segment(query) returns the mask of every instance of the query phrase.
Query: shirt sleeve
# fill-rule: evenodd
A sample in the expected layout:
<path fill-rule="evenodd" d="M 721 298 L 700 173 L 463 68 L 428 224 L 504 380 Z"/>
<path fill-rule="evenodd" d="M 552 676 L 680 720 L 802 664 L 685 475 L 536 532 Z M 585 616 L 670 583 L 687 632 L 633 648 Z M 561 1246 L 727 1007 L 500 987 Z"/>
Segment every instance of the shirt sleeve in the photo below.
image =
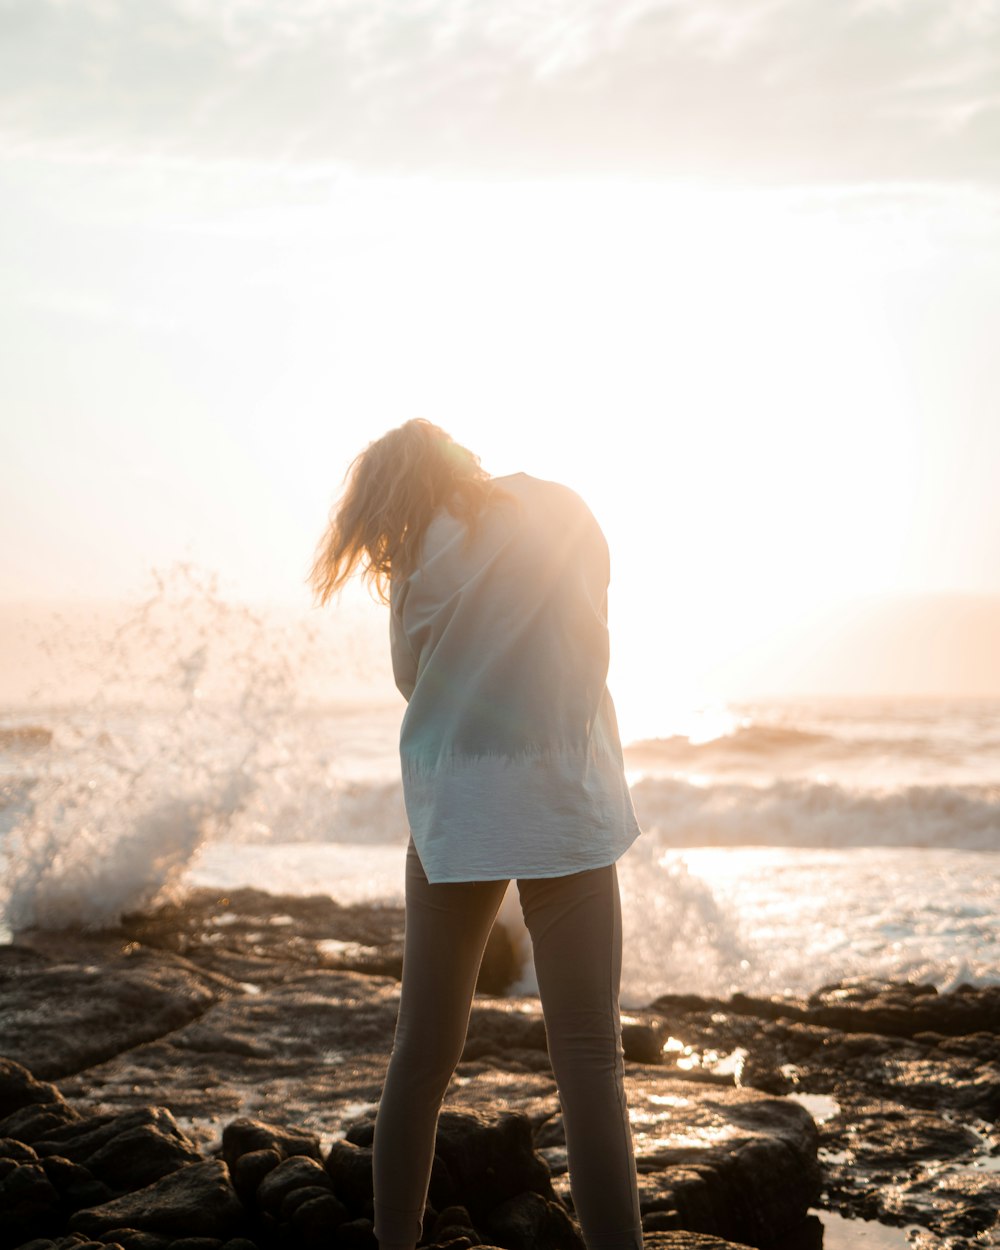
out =
<path fill-rule="evenodd" d="M 403 696 L 408 702 L 414 690 L 417 673 L 417 662 L 404 630 L 401 617 L 402 602 L 405 597 L 405 588 L 390 587 L 390 646 L 392 666 L 395 684 Z"/>

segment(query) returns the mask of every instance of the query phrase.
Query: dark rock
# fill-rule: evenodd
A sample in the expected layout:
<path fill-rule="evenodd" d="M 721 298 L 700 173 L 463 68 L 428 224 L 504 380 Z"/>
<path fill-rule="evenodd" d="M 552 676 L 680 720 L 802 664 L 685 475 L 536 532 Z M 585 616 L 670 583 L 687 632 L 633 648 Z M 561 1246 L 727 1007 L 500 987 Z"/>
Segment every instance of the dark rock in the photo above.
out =
<path fill-rule="evenodd" d="M 258 1250 L 255 1243 L 245 1238 L 233 1238 L 226 1241 L 221 1250 Z"/>
<path fill-rule="evenodd" d="M 95 1178 L 87 1168 L 57 1155 L 45 1156 L 41 1161 L 43 1169 L 59 1195 L 64 1209 L 70 1212 L 110 1200 L 114 1195 L 107 1185 Z"/>
<path fill-rule="evenodd" d="M 38 1156 L 31 1146 L 22 1141 L 10 1138 L 0 1138 L 0 1160 L 13 1160 L 19 1162 L 34 1162 L 38 1160 Z"/>
<path fill-rule="evenodd" d="M 298 1132 L 255 1119 L 241 1118 L 228 1123 L 223 1131 L 222 1144 L 223 1157 L 230 1168 L 243 1155 L 264 1150 L 276 1150 L 281 1160 L 296 1156 L 304 1156 L 320 1162 L 321 1156 L 319 1138 L 315 1134 Z"/>
<path fill-rule="evenodd" d="M 9 1136 L 21 1141 L 31 1143 L 44 1137 L 62 1127 L 81 1118 L 78 1112 L 64 1102 L 30 1104 L 15 1111 L 0 1121 L 0 1135 Z"/>
<path fill-rule="evenodd" d="M 644 1250 L 752 1250 L 743 1242 L 738 1243 L 728 1240 L 723 1240 L 715 1236 L 689 1231 L 662 1231 L 643 1235 Z"/>
<path fill-rule="evenodd" d="M 222 1250 L 223 1240 L 216 1238 L 192 1237 L 185 1237 L 170 1242 L 170 1250 Z"/>
<path fill-rule="evenodd" d="M 476 992 L 480 994 L 493 995 L 504 995 L 520 974 L 521 957 L 512 940 L 510 932 L 504 924 L 498 922 L 494 924 L 488 938 L 477 980 Z"/>
<path fill-rule="evenodd" d="M 314 1198 L 332 1195 L 332 1189 L 328 1186 L 307 1185 L 293 1189 L 287 1193 L 281 1203 L 278 1213 L 279 1220 L 287 1223 L 298 1208 Z M 346 1221 L 348 1217 L 347 1208 L 337 1201 L 341 1212 L 337 1223 Z"/>
<path fill-rule="evenodd" d="M 324 1164 L 325 1170 L 330 1178 L 335 1192 L 355 1214 L 370 1210 L 373 1192 L 372 1155 L 371 1148 L 348 1140 L 332 1142 Z"/>
<path fill-rule="evenodd" d="M 942 1037 L 959 1037 L 981 1032 L 993 1037 L 1000 1033 L 1000 986 L 973 987 L 965 984 L 947 993 L 939 993 L 932 984 L 850 979 L 822 987 L 804 1001 L 778 997 L 760 998 L 738 993 L 727 1000 L 672 994 L 660 996 L 652 1006 L 667 1017 L 728 1012 L 767 1021 L 802 1021 L 850 1033 L 866 1033 L 912 1039 L 925 1032 Z"/>
<path fill-rule="evenodd" d="M 10 1058 L 0 1058 L 0 1119 L 4 1119 L 17 1110 L 31 1105 L 61 1103 L 65 1101 L 55 1086 L 38 1080 L 26 1067 Z M 4 1001 L 5 1017 L 15 1015 L 12 1003 Z M 10 1048 L 5 1034 L 5 1050 Z"/>
<path fill-rule="evenodd" d="M 485 1007 L 479 1007 L 472 1012 L 461 1061 L 468 1062 L 489 1055 L 499 1055 L 514 1051 L 539 1051 L 545 1055 L 547 1064 L 547 1040 L 543 1018 L 522 1012 Z"/>
<path fill-rule="evenodd" d="M 584 1243 L 564 1207 L 543 1197 L 538 1192 L 525 1192 L 514 1196 L 496 1206 L 483 1220 L 484 1231 L 508 1250 L 585 1250 Z"/>
<path fill-rule="evenodd" d="M 92 1235 L 122 1227 L 174 1235 L 228 1237 L 242 1231 L 244 1210 L 230 1183 L 227 1170 L 221 1161 L 211 1160 L 188 1165 L 139 1190 L 102 1205 L 75 1213 L 70 1220 L 70 1228 Z"/>
<path fill-rule="evenodd" d="M 765 1245 L 778 1241 L 801 1221 L 819 1195 L 818 1134 L 811 1116 L 798 1104 L 722 1087 L 698 1094 L 653 1068 L 626 1077 L 628 1099 L 635 1122 L 635 1140 L 640 1187 L 640 1207 L 647 1222 L 652 1213 L 677 1213 L 684 1229 Z M 660 1228 L 667 1221 L 658 1219 L 652 1222 Z M 555 1125 L 546 1128 L 553 1137 Z"/>
<path fill-rule="evenodd" d="M 645 1233 L 680 1229 L 682 1225 L 682 1220 L 679 1212 L 674 1209 L 656 1210 L 642 1215 L 642 1226 Z"/>
<path fill-rule="evenodd" d="M 40 967 L 0 970 L 0 983 L 5 1001 L 4 1051 L 12 1059 L 31 1064 L 32 1071 L 41 1078 L 57 1078 L 79 1071 L 182 1026 L 203 1013 L 221 994 L 218 984 L 185 961 L 138 949 L 130 957 L 118 956 L 103 963 L 52 962 Z M 0 1114 L 5 1114 L 4 1087 L 0 1079 Z M 44 1014 L 46 1028 L 39 1031 L 36 1020 Z M 31 1101 L 53 1101 L 52 1097 L 36 1096 Z"/>
<path fill-rule="evenodd" d="M 347 1219 L 348 1213 L 346 1207 L 331 1193 L 321 1193 L 296 1207 L 291 1216 L 291 1226 L 296 1244 L 304 1246 L 309 1250 L 328 1246 L 335 1232 Z"/>
<path fill-rule="evenodd" d="M 815 1128 L 802 1106 L 755 1092 L 802 1097 L 820 1123 L 828 1200 L 844 1213 L 922 1224 L 950 1237 L 989 1235 L 999 1201 L 989 1168 L 975 1166 L 997 1148 L 993 1124 L 1000 1115 L 1000 1032 L 996 1027 L 997 987 L 937 993 L 930 987 L 856 982 L 825 988 L 810 999 L 667 996 L 626 1023 L 627 1088 L 633 1115 L 647 1247 L 755 1242 L 801 1226 L 817 1176 Z M 74 994 L 89 993 L 95 981 L 70 974 L 72 961 L 101 969 L 102 985 L 124 973 L 134 980 L 162 961 L 161 991 L 201 984 L 215 1001 L 187 1023 L 62 1082 L 61 1093 L 22 1070 L 0 1067 L 0 1135 L 16 1142 L 0 1148 L 0 1185 L 22 1168 L 40 1165 L 56 1193 L 59 1219 L 82 1200 L 80 1166 L 113 1187 L 91 1164 L 101 1147 L 140 1158 L 144 1152 L 118 1117 L 142 1104 L 151 1088 L 187 1123 L 186 1148 L 213 1152 L 224 1120 L 245 1112 L 265 1135 L 238 1128 L 223 1143 L 234 1186 L 254 1213 L 256 1191 L 286 1158 L 321 1158 L 317 1134 L 348 1133 L 322 1160 L 347 1216 L 336 1235 L 372 1248 L 370 1127 L 347 1128 L 378 1099 L 397 1008 L 397 986 L 368 973 L 397 959 L 402 916 L 398 909 L 339 909 L 326 898 L 288 903 L 293 925 L 273 924 L 276 899 L 260 894 L 253 914 L 221 927 L 214 922 L 223 900 L 175 913 L 179 930 L 146 935 L 164 946 L 119 959 L 121 936 L 45 938 L 53 959 L 23 947 L 0 951 L 0 987 L 5 1014 L 27 1038 L 47 979 L 68 1020 Z M 501 1110 L 524 1112 L 562 1196 L 570 1197 L 557 1099 L 537 1004 L 480 1000 L 475 1002 L 459 1078 L 449 1089 L 446 1117 L 468 1108 L 493 1127 Z M 433 1166 L 431 1208 L 469 1204 L 468 1227 L 445 1222 L 429 1207 L 425 1229 L 428 1245 L 476 1243 L 489 1210 L 534 1187 L 512 1184 L 509 1150 L 497 1166 L 486 1146 L 464 1142 L 450 1152 L 443 1131 Z M 171 1240 L 201 1237 L 258 1240 L 263 1250 L 298 1250 L 292 1223 L 298 1211 L 329 1193 L 310 1179 L 230 1232 L 177 1225 L 156 1235 L 122 1219 L 95 1235 L 133 1250 L 169 1250 Z M 655 1044 L 668 1032 L 684 1042 L 690 1070 L 682 1074 Z M 678 1241 L 680 1218 L 717 1241 Z M 62 1250 L 63 1222 L 35 1235 Z M 315 943 L 331 936 L 344 941 L 341 955 L 320 950 Z M 105 1027 L 88 1003 L 78 1029 Z M 365 975 L 331 968 L 338 958 L 366 967 Z M 178 1170 L 201 1166 L 187 1157 Z"/>
<path fill-rule="evenodd" d="M 661 1029 L 652 1024 L 638 1023 L 624 1023 L 622 1027 L 622 1043 L 625 1060 L 648 1064 L 660 1064 L 663 1060 L 663 1045 L 666 1040 Z"/>
<path fill-rule="evenodd" d="M 234 1187 L 241 1200 L 248 1204 L 255 1203 L 257 1190 L 261 1182 L 281 1161 L 281 1157 L 277 1149 L 264 1149 L 251 1151 L 238 1157 L 234 1162 L 228 1165 Z"/>
<path fill-rule="evenodd" d="M 507 1112 L 494 1117 L 478 1111 L 442 1111 L 438 1122 L 434 1166 L 429 1187 L 430 1202 L 439 1209 L 460 1203 L 466 1207 L 474 1220 L 507 1199 L 525 1191 L 535 1192 L 548 1199 L 554 1198 L 548 1166 L 533 1148 L 530 1120 L 523 1113 Z M 366 1146 L 373 1140 L 374 1122 L 364 1122 L 349 1129 L 349 1140 Z"/>
<path fill-rule="evenodd" d="M 168 1110 L 157 1107 L 144 1107 L 113 1115 L 90 1116 L 67 1124 L 49 1133 L 47 1137 L 34 1143 L 39 1155 L 56 1155 L 84 1165 L 91 1173 L 117 1193 L 124 1193 L 147 1185 L 187 1165 L 201 1160 L 202 1156 L 182 1131 Z"/>
<path fill-rule="evenodd" d="M 995 1145 L 989 1126 L 1000 1117 L 1000 1035 L 991 1029 L 1000 1007 L 1000 987 L 962 988 L 944 994 L 927 985 L 847 982 L 825 987 L 807 1001 L 773 1002 L 768 1010 L 748 999 L 690 1001 L 691 1014 L 685 1014 L 679 1001 L 669 1002 L 671 1030 L 697 1050 L 745 1048 L 742 1083 L 779 1092 L 784 1087 L 805 1101 L 820 1094 L 815 1110 L 820 1121 L 826 1199 L 845 1215 L 894 1223 L 916 1223 L 945 1233 L 965 1225 L 983 1235 L 995 1217 L 982 1184 L 968 1191 L 961 1180 Z"/>
<path fill-rule="evenodd" d="M 848 981 L 822 987 L 808 998 L 808 1017 L 815 1022 L 849 1032 L 872 1032 L 890 1036 L 911 1038 L 924 1030 L 947 1036 L 967 1035 L 980 1031 L 996 1035 L 1000 1030 L 1000 986 L 975 987 L 964 985 L 947 994 L 940 994 L 933 985 L 912 982 Z"/>
<path fill-rule="evenodd" d="M 20 1163 L 10 1160 L 10 1166 L 0 1178 L 0 1246 L 15 1247 L 30 1239 L 53 1234 L 61 1229 L 62 1217 L 59 1207 L 59 1196 L 40 1163 L 28 1162 Z"/>
<path fill-rule="evenodd" d="M 122 1246 L 123 1250 L 169 1250 L 173 1243 L 170 1237 L 128 1228 L 116 1228 L 109 1234 L 102 1234 L 102 1237 L 109 1237 Z"/>
<path fill-rule="evenodd" d="M 921 1223 L 946 1236 L 984 1236 L 995 1227 L 1000 1209 L 1000 1174 L 977 1170 L 969 1164 L 982 1152 L 983 1140 L 972 1128 L 955 1122 L 947 1112 L 936 1113 L 879 1100 L 854 1104 L 823 1127 L 823 1145 L 828 1157 L 824 1180 L 830 1201 L 849 1214 L 890 1222 L 913 1221 L 919 1215 Z"/>
<path fill-rule="evenodd" d="M 292 1156 L 282 1162 L 265 1176 L 257 1190 L 257 1201 L 260 1208 L 274 1214 L 279 1211 L 284 1200 L 292 1191 L 306 1187 L 317 1188 L 332 1193 L 333 1185 L 320 1163 L 306 1156 Z"/>
<path fill-rule="evenodd" d="M 361 1218 L 346 1222 L 340 1225 L 337 1231 L 337 1242 L 338 1250 L 378 1250 L 378 1243 L 374 1233 L 373 1222 L 368 1219 Z"/>
<path fill-rule="evenodd" d="M 530 1122 L 525 1114 L 510 1112 L 495 1118 L 479 1113 L 444 1111 L 439 1118 L 435 1151 L 445 1166 L 463 1205 L 478 1226 L 479 1218 L 506 1200 L 526 1191 L 532 1192 L 547 1200 L 555 1199 L 548 1167 L 534 1149 Z M 450 1204 L 434 1202 L 439 1209 Z"/>
<path fill-rule="evenodd" d="M 473 1245 L 478 1243 L 478 1235 L 466 1207 L 455 1205 L 442 1209 L 431 1223 L 429 1241 L 435 1243 L 446 1243 L 460 1236 L 470 1237 Z"/>

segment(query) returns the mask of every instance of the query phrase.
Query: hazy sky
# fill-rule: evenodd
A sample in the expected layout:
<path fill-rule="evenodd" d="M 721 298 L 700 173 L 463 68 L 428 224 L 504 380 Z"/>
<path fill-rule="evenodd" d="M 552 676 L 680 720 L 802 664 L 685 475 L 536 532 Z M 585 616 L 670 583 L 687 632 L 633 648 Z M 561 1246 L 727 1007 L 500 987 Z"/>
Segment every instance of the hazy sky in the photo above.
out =
<path fill-rule="evenodd" d="M 372 437 L 416 414 L 439 421 L 498 473 L 521 469 L 570 482 L 589 500 L 613 544 L 616 608 L 628 648 L 722 651 L 830 603 L 873 592 L 1000 592 L 1000 4 L 991 0 L 566 2 L 403 0 L 5 0 L 0 9 L 0 318 L 4 555 L 0 599 L 136 594 L 151 569 L 185 556 L 217 572 L 234 593 L 306 602 L 302 576 L 347 461 Z"/>

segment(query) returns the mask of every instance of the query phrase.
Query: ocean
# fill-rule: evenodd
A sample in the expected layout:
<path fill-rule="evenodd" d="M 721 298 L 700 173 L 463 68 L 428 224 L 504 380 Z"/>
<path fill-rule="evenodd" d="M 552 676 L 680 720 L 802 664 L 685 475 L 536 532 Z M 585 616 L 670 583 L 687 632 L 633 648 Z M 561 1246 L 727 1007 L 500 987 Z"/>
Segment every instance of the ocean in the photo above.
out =
<path fill-rule="evenodd" d="M 223 604 L 199 586 L 180 605 L 153 598 L 88 647 L 84 682 L 78 627 L 47 640 L 47 679 L 0 710 L 0 941 L 26 926 L 97 928 L 114 924 L 122 913 L 178 899 L 188 888 L 252 886 L 278 893 L 327 893 L 339 901 L 401 901 L 406 830 L 395 745 L 403 706 L 386 674 L 383 633 L 359 621 L 333 635 L 314 618 L 279 622 Z M 619 864 L 624 920 L 623 1003 L 639 1007 L 663 992 L 804 994 L 846 977 L 910 978 L 940 987 L 1000 981 L 1000 699 L 833 698 L 819 696 L 710 703 L 664 714 L 662 733 L 626 741 L 626 763 L 643 834 Z M 524 956 L 518 992 L 533 991 L 530 951 L 512 886 L 500 912 Z"/>

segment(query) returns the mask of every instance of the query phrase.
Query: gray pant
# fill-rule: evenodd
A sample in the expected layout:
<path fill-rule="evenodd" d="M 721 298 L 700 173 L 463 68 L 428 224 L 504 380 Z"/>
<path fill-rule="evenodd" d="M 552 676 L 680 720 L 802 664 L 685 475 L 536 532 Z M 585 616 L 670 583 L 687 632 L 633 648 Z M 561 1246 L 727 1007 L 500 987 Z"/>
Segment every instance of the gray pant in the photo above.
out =
<path fill-rule="evenodd" d="M 560 1096 L 574 1204 L 588 1250 L 641 1250 L 642 1242 L 633 1145 L 624 1091 L 618 995 L 621 969 L 621 912 L 616 868 L 612 866 L 559 877 L 517 881 L 521 906 L 531 938 L 550 1055 Z M 400 1007 L 392 1053 L 376 1120 L 374 1143 L 375 1230 L 381 1250 L 411 1250 L 420 1236 L 441 1103 L 464 1046 L 475 985 L 485 945 L 507 886 L 505 881 L 429 884 L 411 839 L 407 854 L 405 941 Z"/>

